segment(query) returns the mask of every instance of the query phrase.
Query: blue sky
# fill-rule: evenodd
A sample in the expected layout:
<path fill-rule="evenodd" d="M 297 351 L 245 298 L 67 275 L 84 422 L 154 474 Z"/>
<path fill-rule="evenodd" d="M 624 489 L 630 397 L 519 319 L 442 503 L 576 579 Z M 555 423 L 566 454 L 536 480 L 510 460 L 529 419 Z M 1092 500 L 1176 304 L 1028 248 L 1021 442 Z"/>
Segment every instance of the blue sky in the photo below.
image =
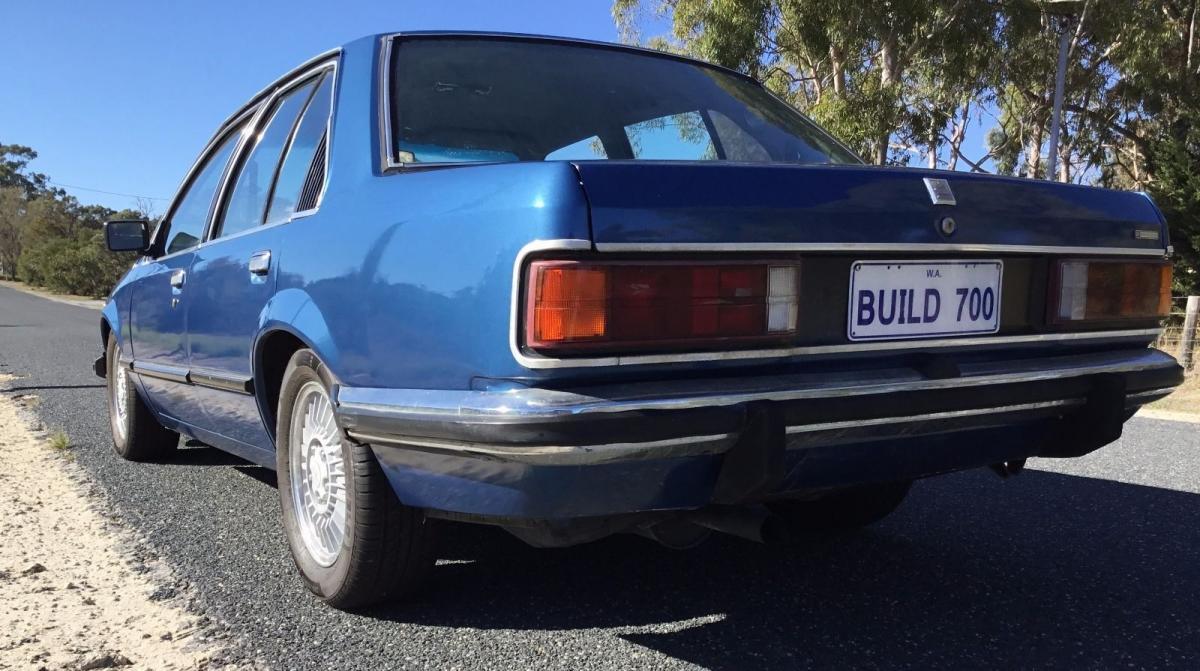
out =
<path fill-rule="evenodd" d="M 184 173 L 218 124 L 271 80 L 318 52 L 367 34 L 397 30 L 449 28 L 541 33 L 609 41 L 619 40 L 610 12 L 611 0 L 466 0 L 369 2 L 343 0 L 270 2 L 215 0 L 185 2 L 126 0 L 100 2 L 48 0 L 0 0 L 0 22 L 5 28 L 7 62 L 0 87 L 0 143 L 29 145 L 40 153 L 32 167 L 59 184 L 170 199 Z M 133 198 L 63 187 L 85 203 L 98 203 L 117 209 L 133 205 Z M 160 214 L 167 202 L 155 201 Z"/>
<path fill-rule="evenodd" d="M 0 87 L 0 142 L 32 146 L 40 155 L 31 167 L 86 203 L 98 203 L 117 209 L 134 206 L 133 194 L 150 197 L 160 215 L 185 172 L 218 124 L 270 81 L 315 54 L 366 34 L 409 29 L 463 29 L 540 33 L 617 42 L 610 0 L 397 0 L 390 2 L 354 0 L 235 1 L 110 0 L 103 2 L 52 0 L 0 0 L 0 25 L 5 27 L 7 63 Z M 973 131 L 965 148 L 972 157 L 982 154 L 982 131 Z M 666 31 L 667 25 L 645 27 L 647 35 Z"/>

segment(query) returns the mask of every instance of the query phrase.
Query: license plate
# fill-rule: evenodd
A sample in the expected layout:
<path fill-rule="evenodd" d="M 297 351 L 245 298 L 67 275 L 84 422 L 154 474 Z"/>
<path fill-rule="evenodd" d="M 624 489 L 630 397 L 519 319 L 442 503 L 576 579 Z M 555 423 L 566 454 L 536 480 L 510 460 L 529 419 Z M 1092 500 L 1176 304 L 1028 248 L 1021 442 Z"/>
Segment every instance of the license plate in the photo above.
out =
<path fill-rule="evenodd" d="M 1002 262 L 998 260 L 973 261 L 856 261 L 851 267 L 848 318 L 848 338 L 853 341 L 945 337 L 998 332 L 1000 321 Z"/>

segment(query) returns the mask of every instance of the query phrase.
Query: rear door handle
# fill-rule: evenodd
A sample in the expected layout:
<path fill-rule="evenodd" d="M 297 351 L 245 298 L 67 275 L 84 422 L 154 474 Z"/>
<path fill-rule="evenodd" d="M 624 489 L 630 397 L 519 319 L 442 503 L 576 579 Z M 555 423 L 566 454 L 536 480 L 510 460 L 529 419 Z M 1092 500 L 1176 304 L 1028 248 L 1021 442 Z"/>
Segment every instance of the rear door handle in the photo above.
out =
<path fill-rule="evenodd" d="M 170 285 L 176 289 L 180 289 L 184 286 L 186 277 L 186 271 L 182 269 L 177 269 L 170 275 Z"/>
<path fill-rule="evenodd" d="M 249 272 L 255 276 L 264 276 L 268 274 L 270 268 L 271 252 L 267 250 L 257 252 L 251 255 L 249 262 Z"/>

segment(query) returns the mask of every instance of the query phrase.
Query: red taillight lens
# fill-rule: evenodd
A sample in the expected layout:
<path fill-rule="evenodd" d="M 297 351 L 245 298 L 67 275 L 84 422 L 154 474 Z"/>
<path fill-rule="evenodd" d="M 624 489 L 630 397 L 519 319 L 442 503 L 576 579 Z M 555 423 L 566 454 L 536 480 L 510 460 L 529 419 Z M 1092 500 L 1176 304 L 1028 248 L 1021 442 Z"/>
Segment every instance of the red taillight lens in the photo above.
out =
<path fill-rule="evenodd" d="M 1165 318 L 1170 309 L 1171 267 L 1167 262 L 1149 261 L 1064 260 L 1056 263 L 1056 295 L 1051 296 L 1050 322 L 1058 323 Z"/>
<path fill-rule="evenodd" d="M 631 347 L 695 347 L 738 339 L 780 339 L 795 332 L 798 313 L 798 268 L 792 263 L 674 263 L 536 261 L 529 268 L 525 344 L 534 349 L 627 349 Z"/>

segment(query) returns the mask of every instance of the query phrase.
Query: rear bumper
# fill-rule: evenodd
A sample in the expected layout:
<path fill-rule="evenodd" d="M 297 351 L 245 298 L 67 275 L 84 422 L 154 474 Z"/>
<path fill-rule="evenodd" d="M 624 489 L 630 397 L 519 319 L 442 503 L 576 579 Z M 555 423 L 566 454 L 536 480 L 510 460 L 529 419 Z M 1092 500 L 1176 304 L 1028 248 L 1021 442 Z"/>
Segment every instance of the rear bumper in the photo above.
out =
<path fill-rule="evenodd" d="M 932 474 L 1031 456 L 1073 456 L 1094 450 L 1119 436 L 1121 423 L 1140 405 L 1165 396 L 1183 379 L 1175 359 L 1154 349 L 1133 349 L 998 361 L 958 361 L 945 358 L 910 366 L 758 377 L 608 385 L 568 390 L 528 388 L 500 392 L 340 388 L 337 394 L 339 421 L 350 438 L 371 445 L 403 502 L 419 507 L 483 516 L 552 519 L 698 507 L 713 503 L 742 503 L 800 491 Z"/>

